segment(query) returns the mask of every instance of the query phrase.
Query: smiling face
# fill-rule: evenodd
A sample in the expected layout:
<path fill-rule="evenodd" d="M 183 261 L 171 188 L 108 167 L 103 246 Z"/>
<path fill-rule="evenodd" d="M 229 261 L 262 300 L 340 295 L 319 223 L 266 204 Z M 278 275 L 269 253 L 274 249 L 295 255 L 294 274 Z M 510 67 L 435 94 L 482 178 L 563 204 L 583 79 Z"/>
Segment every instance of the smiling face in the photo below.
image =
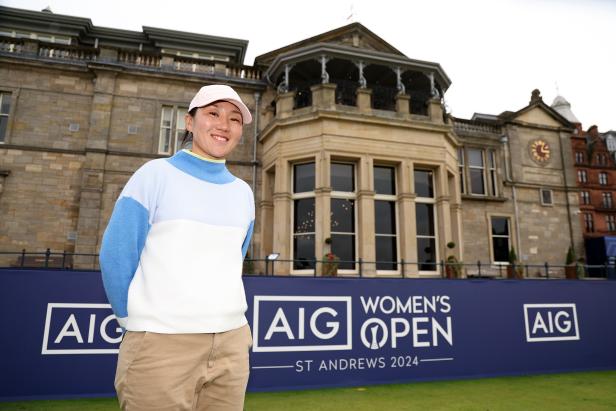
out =
<path fill-rule="evenodd" d="M 238 108 L 234 105 L 226 101 L 217 101 L 207 106 L 201 107 L 196 110 L 194 117 L 187 114 L 185 118 L 186 124 L 186 129 L 193 133 L 193 141 L 192 150 L 195 154 L 216 159 L 224 159 L 238 144 L 242 134 L 242 129 L 243 123 L 242 116 Z"/>

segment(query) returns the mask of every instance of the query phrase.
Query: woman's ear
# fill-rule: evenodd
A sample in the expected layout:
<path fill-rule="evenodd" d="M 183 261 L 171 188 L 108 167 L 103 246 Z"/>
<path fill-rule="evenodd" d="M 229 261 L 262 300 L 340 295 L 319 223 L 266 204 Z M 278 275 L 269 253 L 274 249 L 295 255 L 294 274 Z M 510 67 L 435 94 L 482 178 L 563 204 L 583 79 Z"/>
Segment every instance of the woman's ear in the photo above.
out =
<path fill-rule="evenodd" d="M 185 129 L 190 132 L 194 131 L 193 130 L 193 118 L 189 113 L 185 114 Z"/>

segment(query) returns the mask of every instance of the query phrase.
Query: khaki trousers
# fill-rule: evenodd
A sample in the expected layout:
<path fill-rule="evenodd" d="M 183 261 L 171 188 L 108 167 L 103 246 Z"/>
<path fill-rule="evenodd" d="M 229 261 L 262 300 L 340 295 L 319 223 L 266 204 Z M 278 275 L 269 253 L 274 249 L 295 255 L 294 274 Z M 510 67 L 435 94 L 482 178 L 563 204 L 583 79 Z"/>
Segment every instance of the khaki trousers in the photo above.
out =
<path fill-rule="evenodd" d="M 115 380 L 115 386 L 120 404 L 122 410 L 134 411 L 139 410 L 242 410 L 249 373 L 248 352 L 252 343 L 250 327 L 246 325 L 238 329 L 220 333 L 206 334 L 163 334 L 147 332 L 127 332 L 121 344 Z"/>

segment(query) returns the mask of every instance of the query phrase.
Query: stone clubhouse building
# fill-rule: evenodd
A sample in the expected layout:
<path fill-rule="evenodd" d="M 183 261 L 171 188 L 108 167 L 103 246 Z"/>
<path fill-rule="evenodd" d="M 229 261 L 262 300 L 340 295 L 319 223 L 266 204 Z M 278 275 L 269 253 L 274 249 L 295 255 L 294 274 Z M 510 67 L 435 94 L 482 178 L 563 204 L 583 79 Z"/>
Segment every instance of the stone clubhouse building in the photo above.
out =
<path fill-rule="evenodd" d="M 570 245 L 583 256 L 583 241 L 571 141 L 575 125 L 543 101 L 537 89 L 514 110 L 495 115 L 476 114 L 470 119 L 453 118 L 444 108 L 444 99 L 451 80 L 439 63 L 411 59 L 357 22 L 258 56 L 251 67 L 243 63 L 249 41 L 146 27 L 140 32 L 97 27 L 87 18 L 0 7 L 0 251 L 67 251 L 71 267 L 93 268 L 93 258 L 69 254 L 96 254 L 115 201 L 131 174 L 146 161 L 171 155 L 181 148 L 185 110 L 194 93 L 205 84 L 224 83 L 236 88 L 253 113 L 254 123 L 245 127 L 241 143 L 227 162 L 229 169 L 252 186 L 258 211 L 249 257 L 256 259 L 279 253 L 274 269 L 277 275 L 314 275 L 316 262 L 330 251 L 338 257 L 338 276 L 442 277 L 442 262 L 453 256 L 469 265 L 461 275 L 500 275 L 514 248 L 527 277 L 546 276 L 543 264 L 562 265 Z M 2 266 L 19 264 L 19 254 L 0 255 Z M 250 270 L 264 272 L 264 264 L 256 261 Z M 562 267 L 548 274 L 562 276 Z"/>

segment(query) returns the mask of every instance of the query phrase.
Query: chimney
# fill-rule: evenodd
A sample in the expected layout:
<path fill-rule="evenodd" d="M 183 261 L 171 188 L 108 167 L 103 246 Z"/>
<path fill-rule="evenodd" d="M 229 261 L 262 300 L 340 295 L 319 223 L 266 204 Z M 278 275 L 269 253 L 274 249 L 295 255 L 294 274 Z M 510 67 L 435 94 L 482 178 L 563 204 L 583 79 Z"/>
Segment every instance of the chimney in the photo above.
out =
<path fill-rule="evenodd" d="M 542 101 L 542 97 L 541 97 L 539 89 L 535 89 L 532 91 L 531 98 L 529 104 L 535 104 Z"/>

